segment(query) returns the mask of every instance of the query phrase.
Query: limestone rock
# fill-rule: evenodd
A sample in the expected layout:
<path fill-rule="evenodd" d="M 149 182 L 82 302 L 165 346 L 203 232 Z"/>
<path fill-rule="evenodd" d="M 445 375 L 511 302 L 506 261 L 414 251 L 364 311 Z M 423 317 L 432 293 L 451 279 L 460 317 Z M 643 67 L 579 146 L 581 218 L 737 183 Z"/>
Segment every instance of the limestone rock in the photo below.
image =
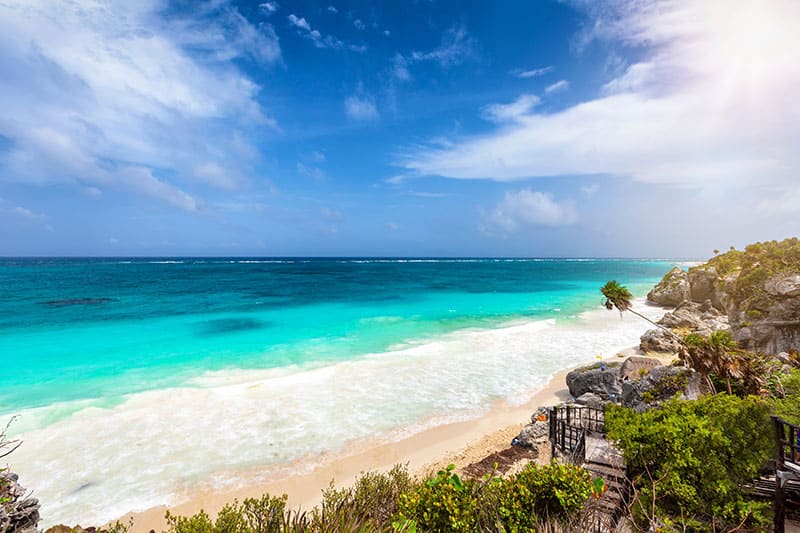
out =
<path fill-rule="evenodd" d="M 639 356 L 629 356 L 622 364 L 620 370 L 620 378 L 623 380 L 637 380 L 641 378 L 657 367 L 662 366 L 661 361 L 655 358 Z"/>
<path fill-rule="evenodd" d="M 581 395 L 575 399 L 575 403 L 577 404 L 599 409 L 602 409 L 606 402 L 599 396 L 590 392 L 588 392 Z"/>
<path fill-rule="evenodd" d="M 39 511 L 40 505 L 36 498 L 26 497 L 27 492 L 24 487 L 19 485 L 17 475 L 6 470 L 0 470 L 0 531 L 6 531 L 16 533 L 38 533 L 37 525 L 40 519 Z"/>
<path fill-rule="evenodd" d="M 723 309 L 717 289 L 719 276 L 718 276 L 716 268 L 704 265 L 690 269 L 688 273 L 688 280 L 690 287 L 690 298 L 692 302 L 701 303 L 707 300 L 711 300 L 714 306 L 719 309 Z"/>
<path fill-rule="evenodd" d="M 618 381 L 619 372 L 620 368 L 619 363 L 607 363 L 603 366 L 597 364 L 579 368 L 568 373 L 566 377 L 566 381 L 570 394 L 576 398 L 588 392 L 595 394 L 604 400 L 616 401 L 619 397 L 622 391 Z"/>
<path fill-rule="evenodd" d="M 685 329 L 697 334 L 707 335 L 716 330 L 726 330 L 730 329 L 728 318 L 713 306 L 711 300 L 707 300 L 702 303 L 690 302 L 686 301 L 681 304 L 673 311 L 664 315 L 658 322 L 658 323 L 671 329 Z"/>
<path fill-rule="evenodd" d="M 677 338 L 660 328 L 647 330 L 640 338 L 640 349 L 645 352 L 668 353 L 675 354 L 679 352 L 681 346 Z"/>
<path fill-rule="evenodd" d="M 640 380 L 636 381 L 626 381 L 622 383 L 622 404 L 627 407 L 631 407 L 640 412 L 648 408 L 656 406 L 678 394 L 681 398 L 691 400 L 698 399 L 704 391 L 703 381 L 700 375 L 692 369 L 672 366 L 658 366 Z"/>
<path fill-rule="evenodd" d="M 549 428 L 548 411 L 546 407 L 540 407 L 531 417 L 532 423 L 525 426 L 521 431 L 510 443 L 514 446 L 520 446 L 532 448 L 536 448 L 540 445 L 547 441 L 549 434 Z"/>
<path fill-rule="evenodd" d="M 690 299 L 690 286 L 687 272 L 676 266 L 666 274 L 662 280 L 647 294 L 647 301 L 661 306 L 670 307 L 676 307 L 685 300 Z"/>

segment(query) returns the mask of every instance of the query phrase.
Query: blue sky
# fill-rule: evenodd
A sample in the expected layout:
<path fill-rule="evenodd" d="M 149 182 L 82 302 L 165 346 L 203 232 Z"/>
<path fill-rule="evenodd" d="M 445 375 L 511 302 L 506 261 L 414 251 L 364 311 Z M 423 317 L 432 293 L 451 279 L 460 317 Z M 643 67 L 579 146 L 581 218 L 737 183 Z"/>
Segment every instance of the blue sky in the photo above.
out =
<path fill-rule="evenodd" d="M 0 255 L 358 255 L 381 256 L 612 256 L 705 257 L 717 248 L 798 234 L 800 141 L 800 4 L 791 0 L 692 1 L 359 2 L 317 1 L 6 0 L 0 12 Z"/>

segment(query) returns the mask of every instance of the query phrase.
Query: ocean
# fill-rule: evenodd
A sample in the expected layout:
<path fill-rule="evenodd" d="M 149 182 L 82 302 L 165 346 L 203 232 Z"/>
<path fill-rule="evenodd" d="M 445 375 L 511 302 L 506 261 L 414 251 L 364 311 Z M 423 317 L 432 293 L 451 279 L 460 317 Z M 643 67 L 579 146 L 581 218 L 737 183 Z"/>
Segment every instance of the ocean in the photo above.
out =
<path fill-rule="evenodd" d="M 647 325 L 638 318 L 602 310 L 599 287 L 612 278 L 628 286 L 637 298 L 636 306 L 657 317 L 658 310 L 645 307 L 640 298 L 678 261 L 562 259 L 166 258 L 116 258 L 112 259 L 0 259 L 0 391 L 0 423 L 18 414 L 9 432 L 25 442 L 7 461 L 42 502 L 43 523 L 99 523 L 130 511 L 178 501 L 194 487 L 212 483 L 236 484 L 237 473 L 341 450 L 357 438 L 394 439 L 438 424 L 477 417 L 497 399 L 521 404 L 555 372 L 635 344 Z"/>

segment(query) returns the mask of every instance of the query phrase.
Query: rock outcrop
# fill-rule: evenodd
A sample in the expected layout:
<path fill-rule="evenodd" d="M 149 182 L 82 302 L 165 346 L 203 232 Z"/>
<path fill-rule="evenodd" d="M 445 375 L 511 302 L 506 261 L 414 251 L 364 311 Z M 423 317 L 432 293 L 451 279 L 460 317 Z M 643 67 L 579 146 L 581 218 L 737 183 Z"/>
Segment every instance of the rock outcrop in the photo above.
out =
<path fill-rule="evenodd" d="M 714 257 L 705 264 L 692 267 L 687 273 L 676 267 L 670 270 L 648 295 L 649 302 L 676 308 L 661 319 L 660 324 L 684 334 L 689 332 L 707 335 L 716 330 L 729 330 L 741 347 L 748 350 L 772 354 L 783 352 L 800 352 L 800 239 L 792 238 L 780 242 L 774 241 L 750 245 L 743 251 L 734 250 Z M 640 347 L 647 352 L 676 352 L 678 347 L 669 334 L 651 330 L 643 335 Z"/>
<path fill-rule="evenodd" d="M 698 399 L 703 391 L 703 381 L 700 375 L 693 370 L 684 367 L 668 366 L 658 366 L 638 380 L 627 380 L 622 383 L 622 405 L 630 407 L 640 412 L 648 408 L 656 406 L 678 395 L 678 397 L 691 400 Z"/>
<path fill-rule="evenodd" d="M 690 299 L 690 287 L 688 273 L 679 267 L 676 266 L 666 274 L 662 280 L 647 294 L 647 300 L 654 304 L 667 307 L 676 307 L 684 301 Z"/>
<path fill-rule="evenodd" d="M 576 398 L 586 393 L 591 393 L 596 395 L 603 400 L 609 401 L 617 401 L 622 392 L 619 382 L 619 373 L 620 367 L 619 363 L 599 363 L 594 365 L 578 368 L 568 373 L 566 377 L 566 381 L 570 394 Z"/>
<path fill-rule="evenodd" d="M 549 434 L 548 407 L 539 407 L 531 417 L 531 423 L 525 426 L 521 431 L 510 443 L 514 446 L 521 446 L 531 448 L 535 448 L 547 441 Z"/>
<path fill-rule="evenodd" d="M 40 517 L 39 512 L 40 504 L 36 498 L 28 497 L 26 489 L 19 484 L 17 474 L 4 470 L 0 470 L 0 531 L 12 533 L 39 533 L 37 528 Z"/>

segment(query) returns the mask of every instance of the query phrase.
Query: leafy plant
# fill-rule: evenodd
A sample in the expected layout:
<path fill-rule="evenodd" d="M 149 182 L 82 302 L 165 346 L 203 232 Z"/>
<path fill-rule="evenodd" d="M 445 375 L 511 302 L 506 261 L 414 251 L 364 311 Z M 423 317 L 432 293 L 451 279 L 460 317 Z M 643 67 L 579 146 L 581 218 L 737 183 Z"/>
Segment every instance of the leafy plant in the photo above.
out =
<path fill-rule="evenodd" d="M 693 401 L 670 400 L 660 408 L 637 413 L 633 410 L 610 405 L 605 415 L 609 438 L 617 442 L 624 454 L 636 493 L 632 509 L 634 518 L 641 524 L 681 524 L 697 531 L 725 530 L 746 523 L 752 527 L 764 524 L 766 505 L 749 497 L 741 486 L 755 477 L 769 458 L 772 445 L 767 416 L 768 406 L 765 401 L 752 397 L 742 399 L 728 395 L 712 395 Z"/>

